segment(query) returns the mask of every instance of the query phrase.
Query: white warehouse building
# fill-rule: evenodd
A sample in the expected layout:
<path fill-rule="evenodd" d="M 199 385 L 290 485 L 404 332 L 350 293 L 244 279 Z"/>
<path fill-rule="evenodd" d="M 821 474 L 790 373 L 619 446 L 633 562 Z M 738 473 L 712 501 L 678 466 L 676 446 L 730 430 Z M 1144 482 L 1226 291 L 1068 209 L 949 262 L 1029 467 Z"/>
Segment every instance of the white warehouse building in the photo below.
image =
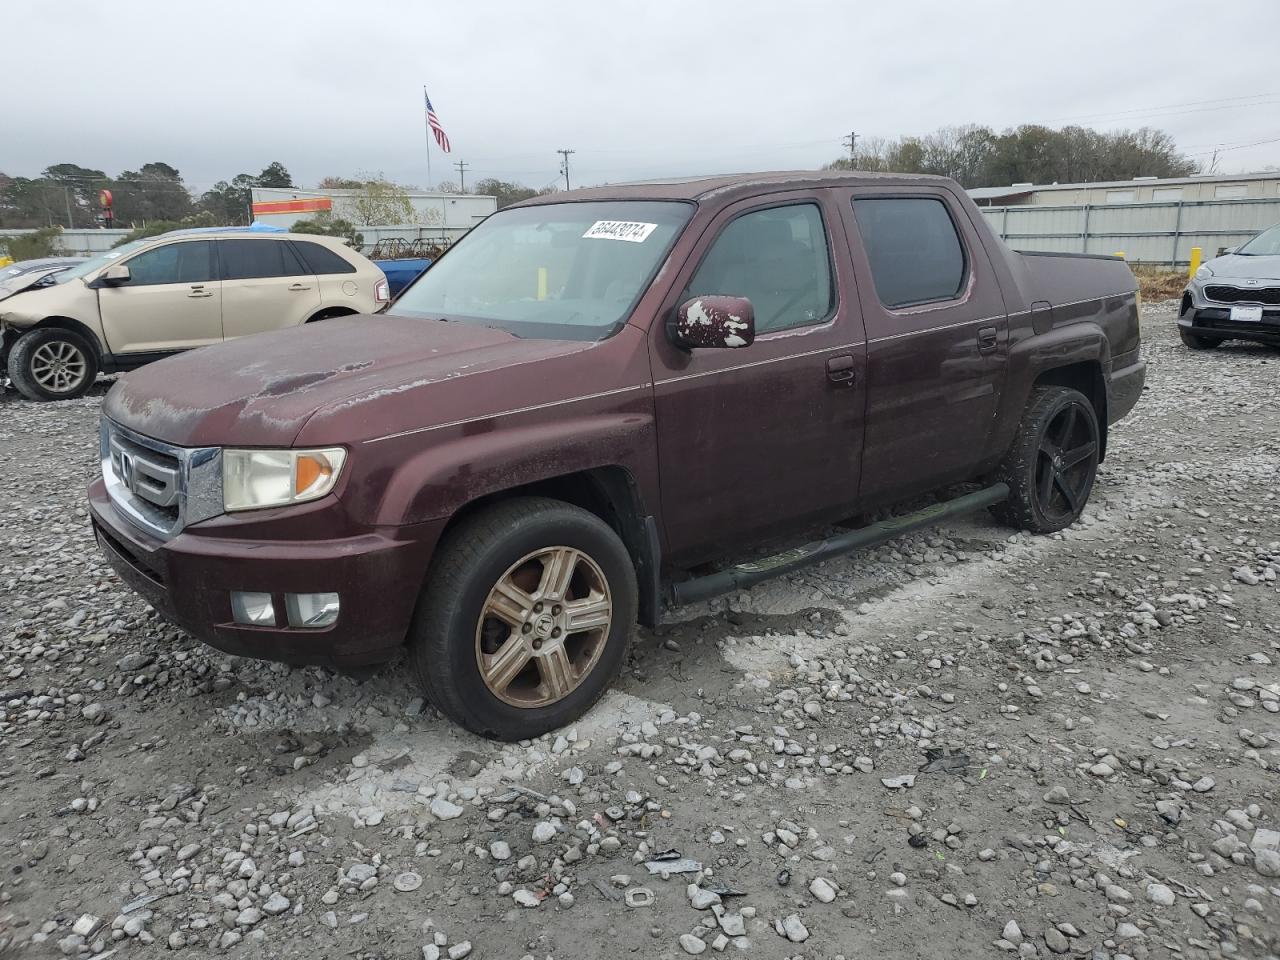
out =
<path fill-rule="evenodd" d="M 290 227 L 297 221 L 326 213 L 351 221 L 364 236 L 366 246 L 371 246 L 379 239 L 396 237 L 407 240 L 454 241 L 497 209 L 497 198 L 485 195 L 411 191 L 407 195 L 413 210 L 413 223 L 364 225 L 353 201 L 363 193 L 358 190 L 309 190 L 298 188 L 275 188 L 253 187 L 252 192 L 253 219 L 273 226 Z"/>

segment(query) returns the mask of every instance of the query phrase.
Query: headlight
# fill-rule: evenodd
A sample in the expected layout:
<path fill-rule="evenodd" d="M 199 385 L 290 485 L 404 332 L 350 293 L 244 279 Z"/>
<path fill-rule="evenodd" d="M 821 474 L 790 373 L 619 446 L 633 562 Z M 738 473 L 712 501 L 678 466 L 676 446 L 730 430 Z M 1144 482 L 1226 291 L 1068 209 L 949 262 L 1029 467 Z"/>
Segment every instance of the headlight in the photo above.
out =
<path fill-rule="evenodd" d="M 1205 265 L 1201 265 L 1197 270 L 1194 276 L 1195 279 L 1202 280 L 1213 276 L 1213 273 L 1207 264 Z"/>
<path fill-rule="evenodd" d="M 223 449 L 222 457 L 224 510 L 233 511 L 279 506 L 314 500 L 330 492 L 339 478 L 347 453 L 342 447 L 310 450 Z"/>

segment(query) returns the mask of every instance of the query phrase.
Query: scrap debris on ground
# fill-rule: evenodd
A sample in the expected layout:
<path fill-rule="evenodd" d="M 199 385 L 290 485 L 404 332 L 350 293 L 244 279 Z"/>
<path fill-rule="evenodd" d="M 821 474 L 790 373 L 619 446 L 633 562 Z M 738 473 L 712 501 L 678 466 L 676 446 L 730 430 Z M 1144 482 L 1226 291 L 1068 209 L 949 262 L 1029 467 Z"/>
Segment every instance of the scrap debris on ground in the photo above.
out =
<path fill-rule="evenodd" d="M 1144 319 L 1150 386 L 1134 414 L 1117 426 L 1086 516 L 1072 529 L 1046 539 L 1010 532 L 982 514 L 682 612 L 667 627 L 638 634 L 619 686 L 571 730 L 509 746 L 476 739 L 440 720 L 396 665 L 365 681 L 220 655 L 158 619 L 100 560 L 87 525 L 82 488 L 96 469 L 96 421 L 102 393 L 59 405 L 0 400 L 0 540 L 0 957 L 128 957 L 579 958 L 724 954 L 759 958 L 1062 957 L 1277 957 L 1280 934 L 1280 352 L 1244 344 L 1194 354 L 1178 344 L 1172 304 L 1150 305 Z"/>

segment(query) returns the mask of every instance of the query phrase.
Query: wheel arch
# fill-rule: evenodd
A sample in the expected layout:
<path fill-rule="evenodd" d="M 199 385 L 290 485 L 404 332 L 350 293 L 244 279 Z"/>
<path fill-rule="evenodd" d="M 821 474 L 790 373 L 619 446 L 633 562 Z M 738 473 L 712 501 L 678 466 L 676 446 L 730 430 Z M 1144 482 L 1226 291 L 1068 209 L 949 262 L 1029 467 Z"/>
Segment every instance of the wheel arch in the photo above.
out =
<path fill-rule="evenodd" d="M 617 533 L 630 555 L 636 571 L 639 593 L 638 619 L 641 625 L 656 627 L 661 615 L 660 570 L 660 548 L 655 518 L 648 512 L 640 487 L 631 471 L 624 466 L 610 464 L 553 476 L 487 493 L 468 501 L 450 517 L 441 536 L 470 517 L 498 503 L 519 497 L 538 496 L 570 504 L 599 517 Z"/>
<path fill-rule="evenodd" d="M 73 318 L 59 315 L 54 315 L 45 318 L 33 325 L 21 331 L 18 338 L 31 331 L 40 329 L 59 328 L 73 332 L 84 338 L 93 350 L 100 366 L 105 355 L 104 345 L 100 340 L 98 335 L 86 324 Z"/>
<path fill-rule="evenodd" d="M 310 323 L 333 318 L 357 314 L 359 311 L 355 309 L 343 306 L 326 306 L 318 310 L 303 323 Z"/>
<path fill-rule="evenodd" d="M 1067 364 L 1040 371 L 1032 387 L 1049 385 L 1065 387 L 1077 390 L 1089 400 L 1094 409 L 1100 434 L 1099 464 L 1105 459 L 1108 437 L 1107 394 L 1106 381 L 1101 361 L 1095 358 Z"/>

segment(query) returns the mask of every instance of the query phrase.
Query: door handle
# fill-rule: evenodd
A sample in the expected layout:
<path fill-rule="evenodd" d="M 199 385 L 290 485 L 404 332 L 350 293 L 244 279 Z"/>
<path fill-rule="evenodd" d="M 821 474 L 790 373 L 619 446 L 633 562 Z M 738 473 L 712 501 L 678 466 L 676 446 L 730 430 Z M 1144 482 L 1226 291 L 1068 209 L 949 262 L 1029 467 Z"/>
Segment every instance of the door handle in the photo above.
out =
<path fill-rule="evenodd" d="M 979 329 L 977 336 L 979 352 L 990 352 L 996 349 L 998 345 L 998 332 L 996 327 L 986 327 Z"/>
<path fill-rule="evenodd" d="M 828 379 L 836 383 L 852 383 L 855 379 L 855 367 L 853 355 L 842 355 L 828 359 L 826 366 Z"/>
<path fill-rule="evenodd" d="M 294 283 L 288 287 L 289 290 L 295 292 L 301 291 L 305 291 L 312 288 L 308 285 L 303 285 L 298 283 Z"/>
<path fill-rule="evenodd" d="M 192 287 L 191 290 L 188 294 L 188 298 L 207 298 L 213 296 L 212 292 L 206 291 L 201 287 Z"/>

